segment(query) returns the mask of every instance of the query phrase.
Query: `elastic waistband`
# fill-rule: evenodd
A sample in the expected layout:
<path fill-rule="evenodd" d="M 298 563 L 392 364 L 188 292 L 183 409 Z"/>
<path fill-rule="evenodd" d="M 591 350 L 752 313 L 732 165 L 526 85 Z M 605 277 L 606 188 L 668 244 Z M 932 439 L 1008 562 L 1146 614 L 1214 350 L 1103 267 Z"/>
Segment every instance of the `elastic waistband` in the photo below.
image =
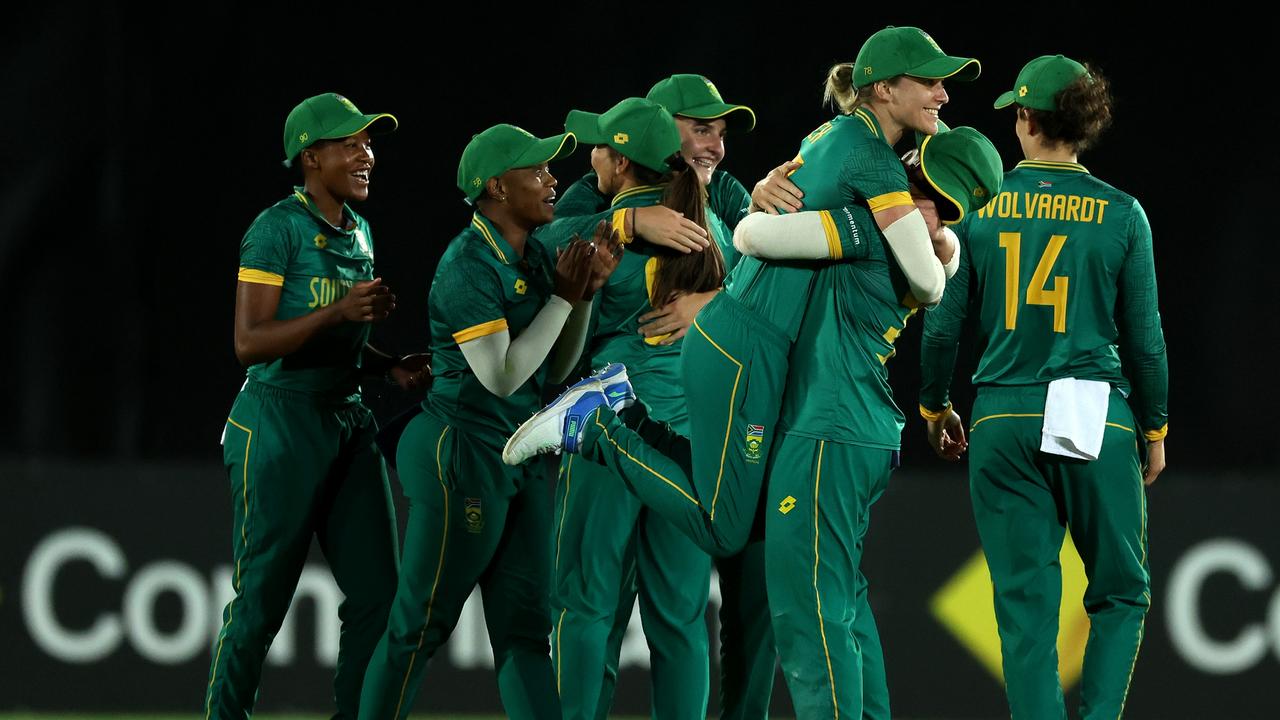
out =
<path fill-rule="evenodd" d="M 318 407 L 333 409 L 343 409 L 360 405 L 359 397 L 347 396 L 337 396 L 318 394 L 276 387 L 253 380 L 248 380 L 242 391 L 258 397 L 275 399 L 298 403 L 303 403 Z"/>
<path fill-rule="evenodd" d="M 791 344 L 789 336 L 770 321 L 758 315 L 746 307 L 742 302 L 722 290 L 716 294 L 700 314 L 706 313 L 709 317 L 715 314 L 722 314 L 737 323 L 745 330 L 753 334 L 759 334 L 765 342 L 784 348 L 789 348 Z"/>

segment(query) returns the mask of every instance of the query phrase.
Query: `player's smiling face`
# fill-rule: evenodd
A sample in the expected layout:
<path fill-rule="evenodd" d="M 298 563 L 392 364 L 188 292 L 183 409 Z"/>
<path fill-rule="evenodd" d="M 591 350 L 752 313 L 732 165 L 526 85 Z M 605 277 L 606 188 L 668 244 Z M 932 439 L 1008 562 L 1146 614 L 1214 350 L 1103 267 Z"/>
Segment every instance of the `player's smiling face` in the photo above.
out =
<path fill-rule="evenodd" d="M 714 171 L 725 155 L 724 138 L 726 131 L 726 121 L 722 118 L 707 120 L 676 116 L 675 120 L 681 136 L 681 146 L 680 153 L 686 163 L 696 171 L 701 182 L 705 186 L 709 184 Z"/>
<path fill-rule="evenodd" d="M 370 139 L 366 130 L 349 137 L 321 142 L 308 149 L 314 153 L 321 186 L 335 199 L 344 202 L 353 200 L 360 201 L 367 199 L 371 174 L 374 164 L 374 156 Z"/>
<path fill-rule="evenodd" d="M 536 166 L 508 170 L 499 177 L 501 188 L 511 209 L 512 217 L 523 226 L 529 229 L 551 222 L 554 218 L 553 204 L 556 197 L 555 187 L 558 183 L 546 163 Z"/>
<path fill-rule="evenodd" d="M 949 101 L 949 97 L 943 86 L 943 80 L 905 76 L 891 87 L 890 114 L 902 127 L 932 135 L 938 133 L 938 117 L 940 109 Z"/>

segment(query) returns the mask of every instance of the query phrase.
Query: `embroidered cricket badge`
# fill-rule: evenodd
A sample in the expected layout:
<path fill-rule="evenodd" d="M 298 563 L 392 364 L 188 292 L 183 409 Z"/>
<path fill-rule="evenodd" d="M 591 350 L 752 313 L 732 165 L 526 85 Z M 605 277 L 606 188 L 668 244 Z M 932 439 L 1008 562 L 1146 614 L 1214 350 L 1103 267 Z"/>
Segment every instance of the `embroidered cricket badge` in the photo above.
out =
<path fill-rule="evenodd" d="M 481 500 L 478 498 L 464 498 L 464 515 L 467 531 L 471 533 L 480 533 L 484 525 Z"/>
<path fill-rule="evenodd" d="M 1037 183 L 1039 188 L 1043 189 L 1048 188 L 1053 188 L 1053 183 L 1049 181 L 1042 180 Z"/>
<path fill-rule="evenodd" d="M 751 463 L 758 463 L 761 457 L 761 448 L 764 438 L 764 425 L 747 424 L 745 444 L 745 456 L 747 461 Z"/>

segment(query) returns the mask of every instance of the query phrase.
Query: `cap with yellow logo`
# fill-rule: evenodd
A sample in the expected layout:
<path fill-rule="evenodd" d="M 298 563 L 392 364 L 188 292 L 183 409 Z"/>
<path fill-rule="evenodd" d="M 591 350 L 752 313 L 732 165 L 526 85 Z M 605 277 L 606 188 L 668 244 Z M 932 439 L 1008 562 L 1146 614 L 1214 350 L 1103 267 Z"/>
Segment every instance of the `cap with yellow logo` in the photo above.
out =
<path fill-rule="evenodd" d="M 1059 54 L 1041 56 L 1027 63 L 1019 73 L 1015 82 L 1014 89 L 1001 94 L 993 104 L 997 110 L 1016 103 L 1022 106 L 1045 111 L 1057 111 L 1056 95 L 1081 76 L 1087 75 L 1087 70 L 1081 63 Z"/>
<path fill-rule="evenodd" d="M 307 99 L 298 104 L 289 114 L 286 120 L 284 133 L 285 167 L 290 166 L 299 152 L 320 140 L 345 138 L 367 129 L 373 134 L 388 133 L 398 128 L 398 120 L 390 114 L 362 114 L 350 100 L 336 93 L 325 93 Z"/>
<path fill-rule="evenodd" d="M 474 202 L 483 191 L 484 185 L 489 178 L 498 176 L 510 169 L 537 166 L 569 155 L 576 149 L 577 141 L 572 133 L 561 134 L 544 139 L 540 139 L 520 128 L 509 124 L 500 124 L 491 127 L 473 137 L 464 150 L 458 167 L 457 184 L 469 203 Z"/>
<path fill-rule="evenodd" d="M 961 81 L 975 80 L 981 72 L 980 63 L 974 59 L 946 55 L 929 35 L 919 28 L 889 26 L 872 35 L 861 48 L 854 65 L 853 85 L 858 88 L 901 75 L 930 79 L 954 78 Z"/>
<path fill-rule="evenodd" d="M 679 131 L 672 116 L 664 106 L 645 98 L 627 98 L 601 115 L 571 109 L 565 121 L 565 128 L 578 137 L 580 142 L 591 145 L 608 145 L 632 161 L 657 172 L 664 172 L 668 169 L 667 160 L 680 150 L 681 142 Z"/>

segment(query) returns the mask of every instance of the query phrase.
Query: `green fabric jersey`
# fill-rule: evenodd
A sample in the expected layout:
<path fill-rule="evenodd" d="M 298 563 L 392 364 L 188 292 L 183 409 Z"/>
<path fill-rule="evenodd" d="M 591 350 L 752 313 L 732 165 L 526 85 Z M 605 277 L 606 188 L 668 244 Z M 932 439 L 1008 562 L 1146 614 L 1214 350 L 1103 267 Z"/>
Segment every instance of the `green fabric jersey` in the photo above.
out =
<path fill-rule="evenodd" d="M 617 268 L 596 296 L 585 355 L 593 368 L 621 361 L 627 366 L 630 381 L 638 396 L 649 408 L 651 417 L 671 424 L 676 431 L 688 436 L 687 413 L 680 370 L 681 343 L 664 346 L 656 344 L 661 338 L 645 338 L 639 334 L 639 317 L 651 311 L 650 292 L 662 249 L 642 241 L 629 243 Z M 657 205 L 666 186 L 636 186 L 613 197 L 611 210 Z M 731 233 L 712 209 L 708 208 L 707 216 L 709 231 L 724 257 L 726 269 L 731 269 L 740 257 L 733 246 Z M 542 233 L 557 233 L 562 220 L 558 220 L 549 226 L 544 226 Z M 568 238 L 557 236 L 557 245 L 562 245 Z"/>
<path fill-rule="evenodd" d="M 830 214 L 842 248 L 835 258 L 849 261 L 866 260 L 871 246 L 880 244 L 879 234 L 866 199 L 853 189 L 852 181 L 858 163 L 850 152 L 851 142 L 861 148 L 862 135 L 868 126 L 878 128 L 870 114 L 860 110 L 857 115 L 839 116 L 821 125 L 804 139 L 795 161 L 804 164 L 789 177 L 805 194 L 804 209 L 817 210 L 839 208 Z M 791 340 L 795 341 L 810 298 L 817 271 L 830 263 L 816 262 L 765 260 L 750 257 L 743 259 L 736 270 L 730 293 L 761 318 L 771 323 Z M 894 185 L 897 179 L 891 178 L 885 185 Z M 878 159 L 882 154 L 876 149 L 875 155 Z"/>
<path fill-rule="evenodd" d="M 898 449 L 904 417 L 894 402 L 886 364 L 895 351 L 894 342 L 916 310 L 904 300 L 908 295 L 906 283 L 895 262 L 891 261 L 878 228 L 868 245 L 864 261 L 828 264 L 817 271 L 792 356 L 780 424 L 786 432 L 807 437 L 885 449 Z M 860 206 L 873 213 L 892 206 L 913 204 L 905 171 L 872 113 L 860 108 L 850 115 L 840 116 L 814 130 L 802 143 L 799 159 L 804 163 L 791 177 L 805 194 L 805 204 L 812 207 Z"/>
<path fill-rule="evenodd" d="M 519 423 L 541 407 L 548 366 L 545 361 L 523 385 L 508 397 L 500 398 L 485 388 L 468 365 L 459 344 L 506 330 L 514 340 L 527 327 L 553 294 L 553 270 L 548 253 L 535 236 L 528 237 L 523 258 L 508 244 L 494 224 L 477 211 L 470 226 L 452 239 L 440 261 L 429 294 L 430 333 L 434 381 L 422 407 L 448 424 L 473 433 L 488 435 L 502 441 L 514 431 Z"/>
<path fill-rule="evenodd" d="M 1149 440 L 1161 438 L 1167 424 L 1167 360 L 1157 301 L 1151 233 L 1146 215 L 1135 198 L 1090 175 L 1084 166 L 1075 163 L 1024 161 L 1005 175 L 1003 189 L 991 203 L 956 226 L 963 248 L 959 271 L 948 283 L 941 305 L 927 315 L 923 341 L 921 406 L 934 411 L 946 406 L 959 333 L 966 316 L 973 316 L 981 358 L 972 380 L 974 385 L 1033 385 L 1068 377 L 1109 382 L 1128 394 L 1132 382 L 1134 411 Z"/>
<path fill-rule="evenodd" d="M 356 282 L 373 280 L 373 253 L 372 236 L 367 222 L 344 204 L 343 213 L 348 229 L 336 229 L 319 214 L 303 188 L 298 187 L 293 194 L 259 214 L 241 241 L 239 281 L 279 286 L 281 293 L 275 317 L 278 321 L 299 317 L 341 299 Z M 284 357 L 251 366 L 247 372 L 249 379 L 271 386 L 336 399 L 358 400 L 362 354 L 371 329 L 368 323 L 346 322 L 321 330 L 300 349 Z"/>
<path fill-rule="evenodd" d="M 748 212 L 751 201 L 749 193 L 738 180 L 724 171 L 715 170 L 707 189 L 709 206 L 731 231 L 735 229 L 738 223 Z M 598 191 L 597 175 L 591 171 L 577 181 L 561 195 L 555 206 L 555 217 L 560 218 L 594 215 L 609 208 L 609 200 Z"/>

